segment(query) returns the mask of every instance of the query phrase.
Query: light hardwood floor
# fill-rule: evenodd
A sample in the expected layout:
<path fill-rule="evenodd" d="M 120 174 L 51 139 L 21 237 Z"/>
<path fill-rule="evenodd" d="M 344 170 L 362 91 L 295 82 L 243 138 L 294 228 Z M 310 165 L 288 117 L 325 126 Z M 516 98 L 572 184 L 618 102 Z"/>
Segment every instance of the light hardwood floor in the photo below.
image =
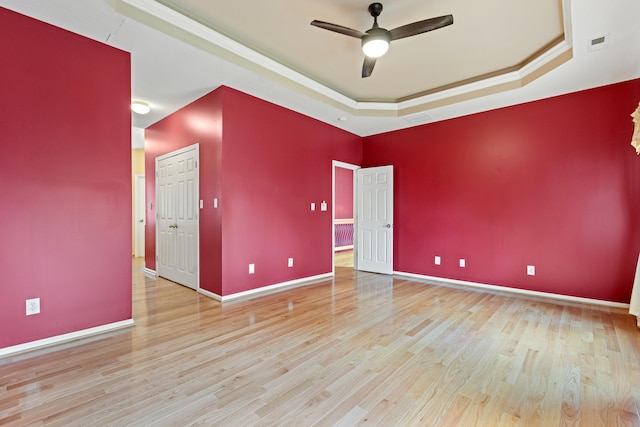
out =
<path fill-rule="evenodd" d="M 348 267 L 353 268 L 354 264 L 353 255 L 354 257 L 353 250 L 344 250 L 346 251 L 335 252 L 334 257 L 334 261 L 335 267 Z"/>
<path fill-rule="evenodd" d="M 222 304 L 170 282 L 145 278 L 137 261 L 133 273 L 134 318 L 137 326 L 109 335 L 26 355 L 0 359 L 0 425 L 105 426 L 251 426 L 371 425 L 394 426 L 636 426 L 640 425 L 640 334 L 633 317 L 620 311 L 577 305 L 569 306 L 541 300 L 427 284 L 337 267 L 336 279 L 242 302 Z"/>

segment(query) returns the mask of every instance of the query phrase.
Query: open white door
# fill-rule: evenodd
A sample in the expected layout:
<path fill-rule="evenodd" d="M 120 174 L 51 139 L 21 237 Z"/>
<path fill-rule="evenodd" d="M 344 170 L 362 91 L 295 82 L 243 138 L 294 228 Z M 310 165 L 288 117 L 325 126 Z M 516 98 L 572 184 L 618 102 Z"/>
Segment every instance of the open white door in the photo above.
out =
<path fill-rule="evenodd" d="M 393 166 L 381 166 L 383 167 L 364 168 L 356 170 L 357 184 L 356 188 L 357 194 L 356 217 L 355 225 L 356 229 L 356 269 L 364 271 L 387 274 L 393 274 Z"/>

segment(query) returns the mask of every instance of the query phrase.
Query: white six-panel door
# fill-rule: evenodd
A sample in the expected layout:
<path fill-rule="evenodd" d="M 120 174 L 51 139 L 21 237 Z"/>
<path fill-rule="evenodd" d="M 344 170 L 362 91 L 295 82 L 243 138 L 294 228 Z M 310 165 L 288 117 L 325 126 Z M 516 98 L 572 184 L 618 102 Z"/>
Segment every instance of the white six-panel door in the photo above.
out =
<path fill-rule="evenodd" d="M 393 274 L 393 166 L 384 166 L 371 168 L 363 168 L 356 171 L 357 178 L 356 235 L 356 268 L 360 270 L 388 274 Z"/>
<path fill-rule="evenodd" d="M 199 149 L 197 145 L 156 158 L 157 253 L 157 270 L 158 275 L 194 289 L 198 289 L 198 220 L 199 196 L 198 183 L 199 179 L 198 166 Z"/>

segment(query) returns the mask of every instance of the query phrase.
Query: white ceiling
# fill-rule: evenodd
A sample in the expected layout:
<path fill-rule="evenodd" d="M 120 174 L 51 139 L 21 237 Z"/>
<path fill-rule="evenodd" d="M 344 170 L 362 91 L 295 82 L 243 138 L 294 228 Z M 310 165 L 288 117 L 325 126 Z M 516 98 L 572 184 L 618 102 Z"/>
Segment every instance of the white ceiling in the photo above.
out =
<path fill-rule="evenodd" d="M 522 77 L 531 71 L 516 71 L 415 98 L 416 93 L 429 90 L 443 83 L 422 78 L 423 87 L 388 84 L 400 73 L 395 67 L 405 68 L 403 55 L 412 56 L 416 45 L 423 53 L 437 35 L 439 51 L 454 44 L 445 37 L 464 28 L 464 8 L 479 3 L 468 0 L 433 0 L 435 10 L 415 6 L 429 3 L 419 0 L 398 0 L 384 10 L 379 20 L 380 24 L 389 28 L 453 11 L 455 25 L 409 39 L 393 41 L 389 55 L 379 59 L 373 76 L 363 82 L 359 77 L 362 58 L 357 39 L 355 47 L 346 45 L 351 38 L 307 25 L 313 19 L 320 19 L 362 30 L 370 28 L 371 18 L 366 11 L 369 1 L 351 0 L 316 1 L 313 8 L 310 1 L 274 0 L 280 15 L 290 7 L 289 23 L 309 15 L 296 31 L 313 32 L 314 48 L 323 51 L 338 46 L 347 53 L 322 59 L 323 67 L 313 62 L 307 70 L 305 62 L 295 63 L 296 58 L 281 58 L 271 51 L 268 43 L 260 47 L 261 54 L 153 0 L 0 0 L 0 5 L 132 53 L 132 98 L 149 101 L 154 111 L 145 116 L 133 115 L 133 127 L 145 128 L 221 85 L 226 85 L 325 122 L 358 135 L 365 136 L 474 113 L 640 77 L 640 0 L 584 0 L 563 2 L 565 35 L 560 50 L 550 54 L 572 53 L 572 57 L 559 62 L 532 81 Z M 541 19 L 529 10 L 525 16 L 535 25 L 510 27 L 485 50 L 478 45 L 473 48 L 483 54 L 532 30 Z M 476 9 L 473 15 L 474 22 L 495 28 L 503 27 L 499 14 L 491 10 Z M 281 46 L 281 36 L 291 28 L 279 22 L 268 31 Z M 596 50 L 589 49 L 591 39 L 606 35 L 606 47 Z M 456 67 L 447 73 L 453 83 L 466 76 Z M 433 66 L 430 53 L 420 56 L 419 66 L 428 68 Z M 249 44 L 258 44 L 261 34 L 235 34 L 234 39 L 253 37 Z M 199 7 L 201 2 L 184 0 L 182 6 Z M 377 86 L 368 96 L 366 85 L 371 82 Z M 525 7 L 531 1 L 505 1 Z M 417 82 L 420 78 L 403 76 L 402 80 Z M 209 2 L 221 9 L 227 2 L 214 2 Z M 261 11 L 259 15 L 269 22 L 268 12 Z M 225 25 L 233 26 L 235 21 L 226 18 Z M 551 21 L 557 22 L 561 13 L 556 13 Z M 385 102 L 367 102 L 370 97 Z M 415 99 L 398 100 L 402 95 Z M 207 22 L 213 28 L 222 24 Z M 478 91 L 491 94 L 478 97 Z M 502 86 L 499 91 L 486 89 Z M 524 51 L 535 49 L 525 45 Z M 375 92 L 382 87 L 386 93 Z M 317 40 L 326 40 L 326 46 Z M 245 7 L 252 2 L 243 1 Z"/>

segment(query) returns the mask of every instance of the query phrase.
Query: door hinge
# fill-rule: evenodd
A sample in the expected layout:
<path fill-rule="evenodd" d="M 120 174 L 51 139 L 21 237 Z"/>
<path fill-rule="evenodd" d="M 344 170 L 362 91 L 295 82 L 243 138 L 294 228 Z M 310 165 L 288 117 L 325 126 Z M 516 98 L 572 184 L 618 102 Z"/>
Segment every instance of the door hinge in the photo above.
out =
<path fill-rule="evenodd" d="M 195 161 L 195 168 L 199 167 L 198 166 L 198 161 Z"/>

